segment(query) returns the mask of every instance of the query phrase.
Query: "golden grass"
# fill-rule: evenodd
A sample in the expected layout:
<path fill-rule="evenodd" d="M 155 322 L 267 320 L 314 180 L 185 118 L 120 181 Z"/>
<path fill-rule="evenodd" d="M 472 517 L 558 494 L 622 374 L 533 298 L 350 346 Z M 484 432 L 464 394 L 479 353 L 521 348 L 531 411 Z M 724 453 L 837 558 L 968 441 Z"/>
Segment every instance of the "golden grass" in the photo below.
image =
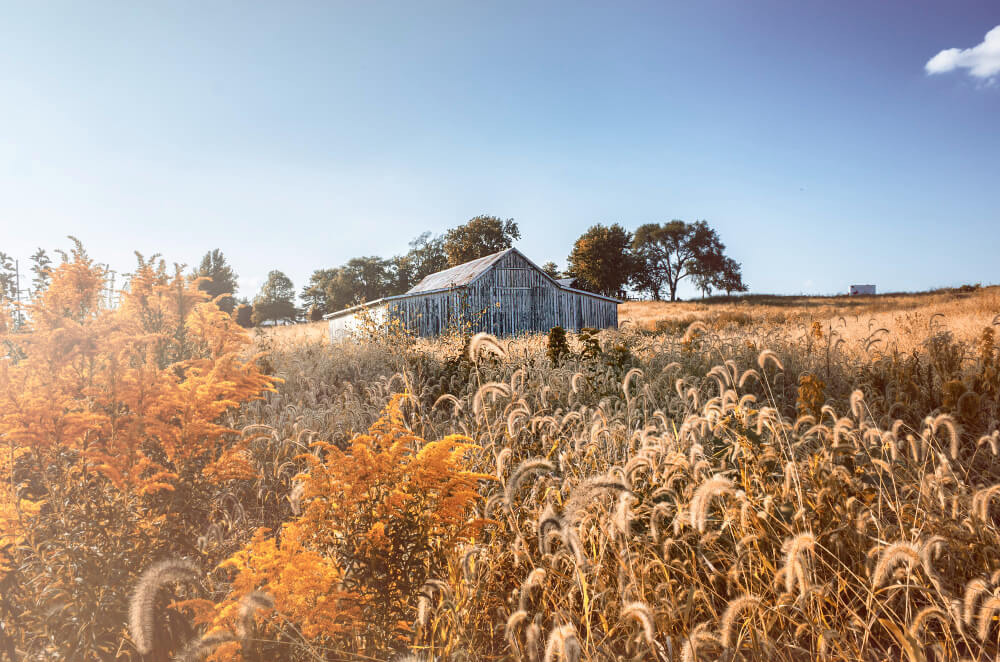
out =
<path fill-rule="evenodd" d="M 765 337 L 779 331 L 793 335 L 797 330 L 800 335 L 818 320 L 825 331 L 831 328 L 848 343 L 866 339 L 877 329 L 885 328 L 900 351 L 911 351 L 926 338 L 929 325 L 952 332 L 957 340 L 971 341 L 992 321 L 1000 307 L 1000 286 L 993 286 L 966 293 L 953 291 L 881 295 L 872 297 L 774 297 L 768 296 L 685 302 L 628 302 L 619 306 L 619 323 L 624 327 L 631 325 L 642 331 L 680 333 L 696 320 L 716 329 L 744 326 L 754 336 Z"/>
<path fill-rule="evenodd" d="M 397 393 L 408 429 L 426 439 L 459 434 L 472 441 L 461 467 L 480 476 L 463 540 L 431 539 L 435 554 L 406 571 L 409 587 L 379 597 L 404 606 L 389 622 L 381 610 L 366 611 L 368 638 L 333 627 L 307 629 L 314 612 L 295 612 L 285 577 L 314 587 L 344 566 L 357 578 L 357 554 L 340 552 L 341 540 L 303 542 L 313 562 L 286 565 L 280 581 L 230 586 L 229 608 L 243 602 L 240 592 L 252 588 L 272 610 L 243 625 L 245 656 L 216 659 L 501 660 L 774 660 L 933 660 L 996 659 L 1000 651 L 1000 512 L 1000 343 L 996 343 L 1000 289 L 863 298 L 778 297 L 671 304 L 633 303 L 622 305 L 622 329 L 567 336 L 571 352 L 553 361 L 545 333 L 499 339 L 474 337 L 468 351 L 460 334 L 417 340 L 389 328 L 329 344 L 323 323 L 258 330 L 256 348 L 263 369 L 283 379 L 276 392 L 242 406 L 231 427 L 242 431 L 257 478 L 233 494 L 243 518 L 231 533 L 231 555 L 253 530 L 295 526 L 337 499 L 298 487 L 320 456 L 332 464 L 351 460 L 368 477 L 387 467 L 335 449 L 355 448 Z M 338 511 L 338 518 L 366 536 L 406 535 L 403 519 L 372 522 L 367 500 L 364 507 Z M 400 570 L 410 553 L 403 543 L 380 547 L 370 567 Z M 345 614 L 360 614 L 371 599 L 345 599 Z M 207 629 L 194 643 L 233 644 Z M 251 548 L 246 558 L 266 564 L 275 559 Z"/>
<path fill-rule="evenodd" d="M 621 306 L 622 329 L 601 331 L 596 353 L 579 334 L 568 334 L 571 354 L 553 363 L 546 353 L 546 334 L 496 339 L 474 364 L 463 358 L 461 336 L 409 341 L 377 334 L 333 344 L 276 342 L 265 348 L 276 373 L 288 378 L 266 402 L 243 407 L 243 426 L 274 431 L 260 452 L 295 447 L 304 430 L 341 447 L 375 418 L 392 394 L 406 388 L 408 421 L 427 438 L 462 433 L 477 444 L 468 468 L 485 476 L 471 521 L 484 528 L 464 543 L 442 550 L 442 558 L 421 577 L 426 588 L 410 598 L 413 627 L 388 659 L 431 660 L 774 660 L 932 660 L 995 659 L 999 652 L 1000 516 L 995 507 L 1000 488 L 1000 353 L 993 322 L 1000 309 L 1000 288 L 867 298 L 778 298 L 672 304 L 632 303 Z M 261 640 L 273 656 L 287 653 L 282 642 L 296 636 L 291 626 L 276 623 Z M 297 659 L 322 660 L 328 641 L 303 641 Z"/>
<path fill-rule="evenodd" d="M 279 342 L 294 342 L 328 340 L 328 321 L 316 321 L 282 326 L 260 327 L 254 328 L 252 332 L 255 340 L 262 340 L 266 338 Z"/>

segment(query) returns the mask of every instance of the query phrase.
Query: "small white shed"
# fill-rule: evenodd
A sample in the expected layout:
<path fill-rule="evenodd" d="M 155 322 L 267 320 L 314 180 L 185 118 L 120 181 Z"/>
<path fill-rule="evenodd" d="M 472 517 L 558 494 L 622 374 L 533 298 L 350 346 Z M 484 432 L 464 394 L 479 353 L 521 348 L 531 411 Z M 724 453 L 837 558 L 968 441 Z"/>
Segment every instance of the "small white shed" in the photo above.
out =
<path fill-rule="evenodd" d="M 859 284 L 857 285 L 851 285 L 849 293 L 851 296 L 860 295 L 876 295 L 876 286 L 873 284 Z"/>

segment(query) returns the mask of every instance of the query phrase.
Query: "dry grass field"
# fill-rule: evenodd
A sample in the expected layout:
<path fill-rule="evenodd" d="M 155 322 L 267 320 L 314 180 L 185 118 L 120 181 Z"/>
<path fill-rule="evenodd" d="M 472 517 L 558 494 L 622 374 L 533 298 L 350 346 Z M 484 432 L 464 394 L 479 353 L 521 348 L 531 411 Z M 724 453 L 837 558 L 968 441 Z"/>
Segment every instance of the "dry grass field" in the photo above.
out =
<path fill-rule="evenodd" d="M 307 342 L 327 339 L 328 333 L 328 323 L 324 321 L 318 321 L 280 326 L 262 327 L 256 327 L 251 332 L 256 339 L 261 340 L 269 337 L 272 341 L 281 343 L 288 342 L 294 343 L 306 341 Z"/>
<path fill-rule="evenodd" d="M 699 321 L 713 328 L 751 326 L 763 329 L 783 328 L 789 333 L 809 328 L 816 320 L 825 327 L 835 329 L 839 337 L 849 341 L 868 338 L 874 329 L 885 328 L 900 349 L 910 351 L 923 339 L 926 325 L 934 318 L 935 324 L 950 331 L 960 340 L 971 341 L 1000 311 L 1000 286 L 991 286 L 970 292 L 946 291 L 855 297 L 753 296 L 722 300 L 671 302 L 636 301 L 619 305 L 619 323 L 624 329 L 633 328 L 648 332 L 665 332 L 682 333 L 692 322 Z M 277 343 L 324 340 L 327 334 L 327 322 L 322 321 L 254 329 L 253 334 L 259 339 L 268 338 Z"/>
<path fill-rule="evenodd" d="M 508 340 L 482 336 L 416 340 L 391 329 L 372 329 L 365 337 L 329 343 L 323 323 L 258 331 L 250 338 L 191 291 L 172 303 L 184 286 L 150 272 L 118 310 L 61 323 L 70 297 L 81 296 L 89 267 L 73 262 L 55 273 L 51 298 L 39 302 L 39 329 L 3 336 L 8 355 L 0 373 L 5 500 L 0 503 L 0 653 L 13 659 L 598 661 L 613 660 L 987 660 L 1000 655 L 1000 361 L 998 289 L 855 299 L 774 299 L 622 306 L 622 329 L 570 335 L 564 344 L 539 335 Z"/>
<path fill-rule="evenodd" d="M 714 327 L 736 326 L 783 327 L 789 330 L 807 328 L 817 321 L 824 327 L 833 327 L 846 341 L 867 338 L 874 329 L 886 328 L 900 349 L 910 350 L 922 340 L 925 328 L 931 319 L 963 340 L 970 341 L 1000 312 L 1000 285 L 967 292 L 951 290 L 923 293 L 890 294 L 873 296 L 849 297 L 750 296 L 724 300 L 695 301 L 674 303 L 645 301 L 624 303 L 619 308 L 620 323 L 648 331 L 682 331 L 694 321 L 700 321 Z"/>

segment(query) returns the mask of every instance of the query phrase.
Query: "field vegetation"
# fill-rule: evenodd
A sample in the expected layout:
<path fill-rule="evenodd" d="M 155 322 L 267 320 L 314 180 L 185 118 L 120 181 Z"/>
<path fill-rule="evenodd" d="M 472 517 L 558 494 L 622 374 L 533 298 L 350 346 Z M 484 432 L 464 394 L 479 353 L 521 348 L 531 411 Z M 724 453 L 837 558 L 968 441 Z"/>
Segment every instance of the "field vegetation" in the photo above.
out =
<path fill-rule="evenodd" d="M 80 249 L 52 271 L 51 286 L 30 305 L 24 326 L 5 314 L 0 384 L 3 496 L 0 502 L 0 653 L 13 659 L 414 660 L 933 660 L 994 659 L 1000 651 L 1000 464 L 1000 297 L 996 289 L 868 299 L 752 301 L 623 306 L 623 329 L 506 339 L 459 334 L 427 342 L 379 327 L 337 344 L 275 328 L 250 337 L 181 274 L 144 260 L 117 309 L 100 305 L 101 269 Z"/>

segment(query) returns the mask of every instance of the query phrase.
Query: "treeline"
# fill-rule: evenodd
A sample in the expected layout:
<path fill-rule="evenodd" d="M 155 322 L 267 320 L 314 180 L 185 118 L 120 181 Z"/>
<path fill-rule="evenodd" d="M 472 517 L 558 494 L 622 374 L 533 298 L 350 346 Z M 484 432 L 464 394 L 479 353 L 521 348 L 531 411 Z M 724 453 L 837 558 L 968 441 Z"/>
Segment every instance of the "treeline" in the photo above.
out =
<path fill-rule="evenodd" d="M 272 270 L 254 299 L 238 298 L 238 277 L 219 248 L 209 251 L 187 278 L 198 280 L 198 287 L 215 299 L 222 310 L 235 316 L 238 323 L 247 327 L 273 322 L 323 319 L 323 315 L 357 304 L 407 292 L 428 275 L 512 247 L 522 236 L 516 221 L 483 214 L 438 236 L 426 231 L 411 241 L 407 253 L 386 258 L 375 256 L 356 257 L 337 267 L 316 269 L 299 294 L 305 306 L 297 307 L 294 283 L 280 270 Z M 551 260 L 540 267 L 552 278 L 568 278 L 572 287 L 623 299 L 628 292 L 675 301 L 679 284 L 688 278 L 705 296 L 715 291 L 730 293 L 747 291 L 739 264 L 725 253 L 726 248 L 715 230 L 704 221 L 688 222 L 676 220 L 661 224 L 649 223 L 630 231 L 618 224 L 595 224 L 574 242 L 563 272 Z M 33 291 L 46 288 L 52 261 L 41 248 L 31 257 L 30 278 L 21 275 L 13 259 L 0 251 L 0 302 L 30 299 Z M 113 306 L 114 282 L 107 283 L 108 304 Z"/>
<path fill-rule="evenodd" d="M 746 291 L 740 264 L 725 254 L 725 247 L 717 233 L 704 220 L 691 223 L 676 220 L 662 224 L 644 224 L 631 233 L 618 224 L 593 226 L 576 240 L 568 257 L 566 270 L 561 273 L 554 262 L 546 262 L 541 268 L 553 278 L 569 278 L 573 287 L 611 296 L 624 297 L 629 290 L 660 300 L 666 297 L 676 301 L 678 285 L 689 278 L 704 295 L 721 290 L 728 294 Z M 323 315 L 356 304 L 406 292 L 428 275 L 511 247 L 522 234 L 514 219 L 503 220 L 492 216 L 478 216 L 438 237 L 426 232 L 411 240 L 407 254 L 385 258 L 374 256 L 355 257 L 339 267 L 316 270 L 300 294 L 311 319 L 320 319 Z"/>

